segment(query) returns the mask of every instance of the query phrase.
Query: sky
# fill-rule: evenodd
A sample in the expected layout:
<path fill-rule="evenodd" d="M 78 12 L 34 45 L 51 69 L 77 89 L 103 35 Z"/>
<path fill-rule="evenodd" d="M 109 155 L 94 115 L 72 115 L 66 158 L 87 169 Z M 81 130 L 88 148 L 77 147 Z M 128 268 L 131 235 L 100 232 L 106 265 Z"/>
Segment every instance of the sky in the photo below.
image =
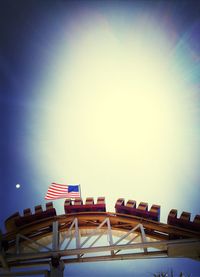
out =
<path fill-rule="evenodd" d="M 121 197 L 149 203 L 161 205 L 161 221 L 166 223 L 169 211 L 173 208 L 178 209 L 178 216 L 183 211 L 191 211 L 191 218 L 200 213 L 199 196 L 200 186 L 199 159 L 200 139 L 200 78 L 200 2 L 192 0 L 156 1 L 78 1 L 0 0 L 0 94 L 1 111 L 0 122 L 1 126 L 0 145 L 1 177 L 0 188 L 0 227 L 4 231 L 4 220 L 13 213 L 40 204 L 45 205 L 44 195 L 52 181 L 65 184 L 81 183 L 82 198 L 106 196 L 107 211 L 113 212 L 116 200 Z M 88 276 L 89 271 L 91 275 L 104 276 L 146 276 L 152 272 L 166 271 L 172 268 L 176 274 L 181 271 L 200 277 L 200 263 L 188 260 L 167 259 L 161 260 L 109 262 L 104 264 L 103 269 L 101 263 L 66 266 L 66 276 Z M 64 199 L 54 202 L 58 213 L 63 214 Z M 20 188 L 16 189 L 16 184 L 20 184 Z"/>

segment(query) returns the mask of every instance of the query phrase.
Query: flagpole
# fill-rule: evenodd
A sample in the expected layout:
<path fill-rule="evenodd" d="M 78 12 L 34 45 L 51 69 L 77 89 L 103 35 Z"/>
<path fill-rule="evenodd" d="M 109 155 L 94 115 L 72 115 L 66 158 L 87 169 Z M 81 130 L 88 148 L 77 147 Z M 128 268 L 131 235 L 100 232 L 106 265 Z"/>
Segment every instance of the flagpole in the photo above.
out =
<path fill-rule="evenodd" d="M 81 187 L 79 183 L 79 185 L 80 197 L 81 198 L 82 198 L 81 193 Z"/>

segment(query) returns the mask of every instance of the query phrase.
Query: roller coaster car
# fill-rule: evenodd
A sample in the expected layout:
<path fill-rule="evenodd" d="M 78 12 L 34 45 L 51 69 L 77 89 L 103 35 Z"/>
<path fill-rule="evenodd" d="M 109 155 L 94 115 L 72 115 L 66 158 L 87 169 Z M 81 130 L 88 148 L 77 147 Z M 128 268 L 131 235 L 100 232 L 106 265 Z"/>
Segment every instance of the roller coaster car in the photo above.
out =
<path fill-rule="evenodd" d="M 18 211 L 5 220 L 5 225 L 6 229 L 8 232 L 13 231 L 16 227 L 20 227 L 24 225 L 28 224 L 32 222 L 46 218 L 53 217 L 51 216 L 56 216 L 56 211 L 54 207 L 52 202 L 48 202 L 50 203 L 46 203 L 46 209 L 44 212 L 41 205 L 35 206 L 35 212 L 33 215 L 32 213 L 30 209 L 31 208 L 24 209 L 23 214 L 23 216 L 20 215 Z"/>
<path fill-rule="evenodd" d="M 103 197 L 98 197 L 97 202 L 97 204 L 94 204 L 94 199 L 91 197 L 87 197 L 86 200 L 85 204 L 83 204 L 82 198 L 78 198 L 74 200 L 74 204 L 73 204 L 71 199 L 66 199 L 65 202 L 64 207 L 66 215 L 67 214 L 71 213 L 84 212 L 104 212 L 106 211 L 105 198 Z"/>
<path fill-rule="evenodd" d="M 187 212 L 182 212 L 182 213 L 180 217 L 181 218 L 177 218 L 177 211 L 176 209 L 172 209 L 169 214 L 168 217 L 167 223 L 170 225 L 171 225 L 183 228 L 188 229 L 195 231 L 200 231 L 200 215 L 196 215 L 193 221 L 190 221 L 190 218 L 191 214 Z"/>
<path fill-rule="evenodd" d="M 125 205 L 125 201 L 123 198 L 119 198 L 116 203 L 115 205 L 115 209 L 116 213 L 119 213 L 131 215 L 140 217 L 160 222 L 160 206 L 158 205 L 152 205 L 151 209 L 149 211 L 148 208 L 148 203 L 142 202 L 141 201 L 137 208 L 136 207 L 136 201 L 134 200 L 128 200 L 126 204 Z"/>
<path fill-rule="evenodd" d="M 15 221 L 20 218 L 20 216 L 19 212 L 16 212 L 13 214 L 5 220 L 4 225 L 5 223 L 5 227 L 7 231 L 8 232 L 9 232 L 13 231 L 16 227 Z"/>
<path fill-rule="evenodd" d="M 73 204 L 71 199 L 66 199 L 64 205 L 65 212 L 66 214 L 69 213 L 73 213 L 80 212 L 82 211 L 83 203 L 82 198 L 78 198 L 74 200 L 74 204 Z"/>

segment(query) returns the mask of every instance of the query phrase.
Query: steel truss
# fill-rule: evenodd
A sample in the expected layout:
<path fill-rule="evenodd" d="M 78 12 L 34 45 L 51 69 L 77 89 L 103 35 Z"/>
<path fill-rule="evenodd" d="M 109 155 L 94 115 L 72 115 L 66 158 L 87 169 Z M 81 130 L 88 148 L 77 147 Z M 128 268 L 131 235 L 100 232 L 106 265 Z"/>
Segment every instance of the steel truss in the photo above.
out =
<path fill-rule="evenodd" d="M 10 237 L 10 243 L 8 248 L 4 250 L 2 236 L 0 242 L 0 261 L 3 272 L 0 276 L 28 276 L 27 272 L 17 273 L 9 272 L 13 268 L 32 268 L 42 266 L 50 266 L 50 270 L 39 271 L 46 276 L 56 277 L 63 276 L 64 268 L 64 264 L 86 262 L 139 259 L 177 257 L 185 257 L 200 260 L 200 240 L 199 235 L 194 236 L 189 233 L 185 238 L 187 231 L 183 230 L 170 229 L 170 227 L 165 224 L 156 223 L 145 220 L 129 218 L 120 217 L 115 214 L 99 215 L 93 215 L 89 216 L 76 214 L 78 216 L 52 218 L 51 221 L 40 222 L 25 229 L 21 229 Z M 171 233 L 175 233 L 178 239 L 168 239 Z M 32 275 L 39 274 L 37 270 L 31 271 Z"/>

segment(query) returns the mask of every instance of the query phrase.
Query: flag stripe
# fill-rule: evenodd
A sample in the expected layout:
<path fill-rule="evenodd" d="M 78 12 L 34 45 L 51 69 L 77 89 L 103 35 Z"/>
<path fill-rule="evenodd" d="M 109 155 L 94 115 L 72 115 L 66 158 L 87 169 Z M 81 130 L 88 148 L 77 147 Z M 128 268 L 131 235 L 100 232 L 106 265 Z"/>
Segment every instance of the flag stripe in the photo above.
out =
<path fill-rule="evenodd" d="M 52 183 L 49 188 L 45 197 L 45 199 L 50 200 L 58 199 L 63 198 L 79 198 L 80 196 L 80 186 L 78 185 L 66 185 L 62 184 Z"/>
<path fill-rule="evenodd" d="M 66 188 L 67 185 L 55 184 L 55 183 L 50 186 L 57 188 L 55 187 L 60 188 L 62 188 L 60 189 Z"/>
<path fill-rule="evenodd" d="M 62 192 L 60 193 L 64 192 L 68 192 L 68 189 L 61 189 L 50 187 L 49 190 L 51 191 Z"/>
<path fill-rule="evenodd" d="M 56 183 L 53 182 L 52 185 L 57 186 L 66 187 L 68 185 Z"/>
<path fill-rule="evenodd" d="M 56 196 L 63 195 L 67 194 L 65 195 L 69 194 L 67 192 L 65 193 L 59 194 L 61 193 L 51 192 L 47 192 L 47 195 Z"/>

